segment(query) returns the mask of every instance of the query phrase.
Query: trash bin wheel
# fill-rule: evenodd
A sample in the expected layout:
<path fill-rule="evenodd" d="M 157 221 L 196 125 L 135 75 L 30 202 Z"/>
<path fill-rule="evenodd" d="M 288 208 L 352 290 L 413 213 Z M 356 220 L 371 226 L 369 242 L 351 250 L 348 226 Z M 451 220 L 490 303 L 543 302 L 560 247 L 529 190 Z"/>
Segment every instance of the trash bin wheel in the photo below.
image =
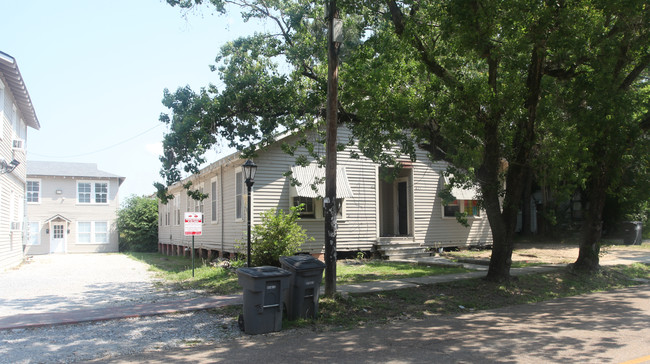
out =
<path fill-rule="evenodd" d="M 239 328 L 241 331 L 245 331 L 244 321 L 244 317 L 243 314 L 240 314 L 238 317 L 238 324 Z"/>

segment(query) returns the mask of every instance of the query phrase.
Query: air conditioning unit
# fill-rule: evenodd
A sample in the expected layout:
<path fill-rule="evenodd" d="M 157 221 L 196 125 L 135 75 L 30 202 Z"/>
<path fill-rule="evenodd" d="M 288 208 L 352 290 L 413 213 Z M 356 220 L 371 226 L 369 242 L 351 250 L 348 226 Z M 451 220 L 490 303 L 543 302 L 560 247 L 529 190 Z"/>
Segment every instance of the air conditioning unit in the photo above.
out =
<path fill-rule="evenodd" d="M 18 230 L 18 231 L 22 230 L 22 222 L 11 222 L 11 230 L 15 230 L 14 231 Z"/>
<path fill-rule="evenodd" d="M 13 139 L 12 144 L 13 149 L 16 150 L 24 150 L 24 140 L 22 139 Z"/>

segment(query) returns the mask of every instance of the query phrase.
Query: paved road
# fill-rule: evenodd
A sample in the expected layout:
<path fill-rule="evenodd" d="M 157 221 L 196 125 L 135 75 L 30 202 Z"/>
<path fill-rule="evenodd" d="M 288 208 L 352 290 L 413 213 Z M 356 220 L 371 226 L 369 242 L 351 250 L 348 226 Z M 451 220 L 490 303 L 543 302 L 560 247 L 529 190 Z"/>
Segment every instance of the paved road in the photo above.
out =
<path fill-rule="evenodd" d="M 455 316 L 437 317 L 421 320 L 398 321 L 387 326 L 357 329 L 350 331 L 321 333 L 302 330 L 284 331 L 279 333 L 246 337 L 212 346 L 142 354 L 103 361 L 109 363 L 251 363 L 255 362 L 274 363 L 294 362 L 373 363 L 484 363 L 494 362 L 507 363 L 618 363 L 640 358 L 650 361 L 650 284 L 642 286 L 555 300 L 536 304 L 513 306 L 501 309 Z"/>

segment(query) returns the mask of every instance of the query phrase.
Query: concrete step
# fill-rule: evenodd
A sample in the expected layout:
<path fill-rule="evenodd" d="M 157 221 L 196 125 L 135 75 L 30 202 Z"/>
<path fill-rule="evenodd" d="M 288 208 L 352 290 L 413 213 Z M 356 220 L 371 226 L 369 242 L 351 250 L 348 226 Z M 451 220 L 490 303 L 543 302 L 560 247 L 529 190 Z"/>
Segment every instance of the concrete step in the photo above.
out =
<path fill-rule="evenodd" d="M 426 249 L 419 246 L 379 246 L 378 245 L 377 250 L 385 252 L 401 252 L 399 251 L 407 252 L 411 252 L 426 251 Z"/>
<path fill-rule="evenodd" d="M 410 259 L 423 258 L 430 257 L 432 253 L 425 252 L 427 253 L 418 253 L 398 254 L 392 254 L 387 256 L 387 260 L 401 260 Z"/>

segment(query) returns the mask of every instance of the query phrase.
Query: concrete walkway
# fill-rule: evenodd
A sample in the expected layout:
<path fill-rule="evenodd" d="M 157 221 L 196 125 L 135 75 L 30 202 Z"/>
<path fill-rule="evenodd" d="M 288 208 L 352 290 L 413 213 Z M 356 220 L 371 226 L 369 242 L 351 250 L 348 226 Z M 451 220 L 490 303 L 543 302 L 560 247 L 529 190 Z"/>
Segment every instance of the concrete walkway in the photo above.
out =
<path fill-rule="evenodd" d="M 241 295 L 230 295 L 226 296 L 212 296 L 124 306 L 72 310 L 59 312 L 31 313 L 0 317 L 0 330 L 37 327 L 67 324 L 158 315 L 211 309 L 234 305 L 241 305 L 243 300 Z M 411 288 L 420 286 L 466 279 L 479 278 L 485 276 L 486 266 L 464 265 L 469 268 L 482 269 L 473 272 L 410 278 L 382 281 L 376 281 L 337 286 L 337 291 L 342 294 L 355 293 L 364 293 Z M 534 273 L 542 273 L 564 268 L 566 264 L 546 265 L 511 269 L 511 275 L 515 276 Z M 601 265 L 631 264 L 635 262 L 650 263 L 650 254 L 643 256 L 638 256 L 633 259 L 623 259 L 605 262 Z M 419 259 L 418 262 L 425 264 L 444 263 L 440 258 L 431 257 Z M 450 264 L 458 264 L 452 262 L 446 261 Z M 324 290 L 321 286 L 321 295 Z"/>

